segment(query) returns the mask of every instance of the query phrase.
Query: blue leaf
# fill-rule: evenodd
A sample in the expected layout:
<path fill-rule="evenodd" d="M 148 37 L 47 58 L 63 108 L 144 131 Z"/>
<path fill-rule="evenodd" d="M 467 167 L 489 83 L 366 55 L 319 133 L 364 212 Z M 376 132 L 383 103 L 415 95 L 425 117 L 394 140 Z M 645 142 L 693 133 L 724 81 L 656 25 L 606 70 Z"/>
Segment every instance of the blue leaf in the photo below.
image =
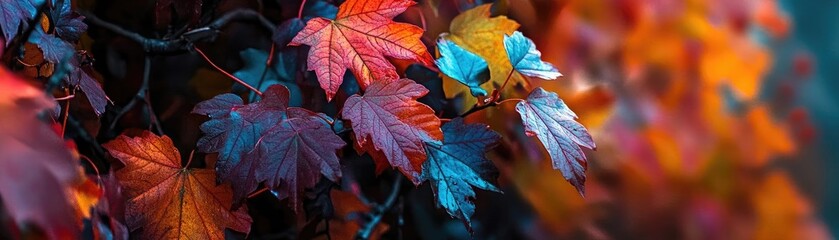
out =
<path fill-rule="evenodd" d="M 547 150 L 552 160 L 553 168 L 560 170 L 563 175 L 578 191 L 582 196 L 584 192 L 585 172 L 587 168 L 587 159 L 580 146 L 592 149 L 596 148 L 594 141 L 583 125 L 576 121 L 577 117 L 555 93 L 549 92 L 540 87 L 531 92 L 525 101 L 519 102 L 516 107 L 516 111 L 520 114 L 528 136 L 537 136 Z"/>
<path fill-rule="evenodd" d="M 504 45 L 509 59 L 514 69 L 524 75 L 532 77 L 538 77 L 543 79 L 552 80 L 562 76 L 554 66 L 541 60 L 541 53 L 537 50 L 533 41 L 527 38 L 521 33 L 521 32 L 517 31 L 510 36 L 504 35 Z"/>
<path fill-rule="evenodd" d="M 58 63 L 65 59 L 70 59 L 66 56 L 71 56 L 76 53 L 73 44 L 68 43 L 54 35 L 44 33 L 42 28 L 38 27 L 33 31 L 28 40 L 31 43 L 36 44 L 43 53 L 44 59 L 52 63 Z"/>
<path fill-rule="evenodd" d="M 78 41 L 83 33 L 87 31 L 88 26 L 83 21 L 84 17 L 76 13 L 71 10 L 71 0 L 65 0 L 63 1 L 56 1 L 55 4 L 63 4 L 60 6 L 56 6 L 56 9 L 51 12 L 52 19 L 55 21 L 55 34 L 64 40 L 73 42 Z"/>
<path fill-rule="evenodd" d="M 18 30 L 26 28 L 30 20 L 34 18 L 37 11 L 37 7 L 45 2 L 42 0 L 0 0 L 0 29 L 3 33 L 3 37 L 5 38 L 6 46 L 11 43 L 13 39 L 17 36 Z"/>
<path fill-rule="evenodd" d="M 423 165 L 422 181 L 429 180 L 439 204 L 452 216 L 463 220 L 467 228 L 471 229 L 470 219 L 476 209 L 472 201 L 475 197 L 475 193 L 471 186 L 486 190 L 500 192 L 497 188 L 485 179 L 493 175 L 496 171 L 494 166 L 485 156 L 485 152 L 493 148 L 501 137 L 486 125 L 477 123 L 473 124 L 465 124 L 463 118 L 457 118 L 442 126 L 444 137 L 442 144 L 426 142 L 426 148 L 428 159 Z"/>
<path fill-rule="evenodd" d="M 243 59 L 244 67 L 233 73 L 233 75 L 259 90 L 265 92 L 271 85 L 279 84 L 288 88 L 291 94 L 289 106 L 302 106 L 302 92 L 291 77 L 293 74 L 286 71 L 293 71 L 291 65 L 295 64 L 293 61 L 289 60 L 291 52 L 283 51 L 278 51 L 275 56 L 275 61 L 265 74 L 264 78 L 261 76 L 266 69 L 266 62 L 268 58 L 268 53 L 257 49 L 250 48 L 240 52 L 240 57 Z M 243 90 L 243 86 L 234 83 L 234 89 L 239 90 Z M 252 99 L 255 93 L 250 93 Z"/>
<path fill-rule="evenodd" d="M 436 64 L 442 72 L 448 76 L 469 87 L 473 96 L 486 96 L 487 92 L 479 86 L 487 79 L 481 79 L 481 73 L 487 71 L 487 62 L 479 56 L 464 49 L 452 42 L 448 41 L 443 38 L 439 38 L 437 46 L 441 57 L 435 61 Z"/>

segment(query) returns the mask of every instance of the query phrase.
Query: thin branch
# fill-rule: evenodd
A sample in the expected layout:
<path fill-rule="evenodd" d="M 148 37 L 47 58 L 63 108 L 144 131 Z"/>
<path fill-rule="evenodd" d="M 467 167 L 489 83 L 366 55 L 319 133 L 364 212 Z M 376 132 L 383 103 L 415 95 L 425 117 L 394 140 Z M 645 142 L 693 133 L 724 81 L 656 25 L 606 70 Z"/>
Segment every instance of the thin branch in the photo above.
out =
<path fill-rule="evenodd" d="M 236 9 L 226 13 L 204 27 L 200 27 L 182 34 L 179 37 L 171 39 L 165 39 L 148 38 L 143 36 L 136 32 L 129 31 L 117 25 L 101 19 L 89 12 L 83 11 L 77 11 L 86 18 L 84 19 L 89 23 L 106 29 L 140 44 L 146 53 L 166 53 L 190 50 L 192 43 L 212 40 L 217 37 L 220 29 L 225 25 L 231 22 L 239 20 L 255 20 L 268 31 L 273 35 L 277 31 L 276 26 L 263 16 L 254 10 L 248 9 Z"/>
<path fill-rule="evenodd" d="M 507 99 L 500 101 L 495 101 L 482 105 L 475 104 L 472 108 L 460 115 L 460 117 L 464 118 L 471 114 L 487 108 L 496 106 L 506 102 L 518 102 L 525 101 L 524 99 L 514 98 L 510 98 L 512 99 Z"/>
<path fill-rule="evenodd" d="M 140 101 L 146 101 L 146 96 L 148 91 L 150 75 L 151 61 L 151 57 L 147 55 L 144 59 L 144 64 L 143 79 L 139 89 L 132 99 L 126 104 L 114 118 L 112 122 L 109 127 L 110 130 L 114 130 L 120 118 L 127 113 Z"/>
<path fill-rule="evenodd" d="M 378 224 L 382 219 L 385 214 L 390 211 L 398 197 L 401 190 L 402 181 L 404 178 L 401 173 L 396 173 L 396 178 L 394 179 L 392 188 L 390 193 L 384 204 L 377 206 L 370 214 L 370 219 L 359 231 L 356 235 L 356 239 L 369 239 L 373 231 Z"/>
<path fill-rule="evenodd" d="M 257 89 L 250 85 L 244 81 L 236 77 L 218 66 L 211 60 L 209 58 L 205 53 L 195 46 L 193 49 L 204 59 L 213 67 L 238 83 L 244 86 L 257 94 L 257 95 L 261 96 L 264 94 Z"/>

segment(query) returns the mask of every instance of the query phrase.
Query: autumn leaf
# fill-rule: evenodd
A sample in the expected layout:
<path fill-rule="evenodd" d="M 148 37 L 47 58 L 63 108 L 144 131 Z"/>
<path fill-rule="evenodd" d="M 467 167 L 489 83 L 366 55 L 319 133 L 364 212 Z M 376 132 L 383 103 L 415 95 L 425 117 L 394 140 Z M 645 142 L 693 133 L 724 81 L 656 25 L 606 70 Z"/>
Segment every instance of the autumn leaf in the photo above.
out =
<path fill-rule="evenodd" d="M 288 106 L 288 90 L 283 87 L 276 85 L 265 92 L 261 101 L 245 105 L 239 96 L 232 94 L 222 94 L 196 105 L 193 113 L 208 115 L 210 119 L 201 125 L 200 129 L 204 134 L 198 141 L 197 146 L 200 151 L 210 153 L 215 152 L 219 154 L 216 169 L 220 182 L 231 182 L 233 186 L 234 199 L 237 203 L 251 192 L 255 190 L 260 182 L 256 174 L 258 164 L 251 159 L 247 159 L 247 154 L 253 151 L 260 137 L 285 117 L 285 111 Z"/>
<path fill-rule="evenodd" d="M 251 219 L 245 207 L 231 212 L 232 201 L 232 191 L 229 185 L 215 185 L 215 171 L 207 169 L 189 169 L 182 166 L 179 151 L 175 148 L 171 139 L 167 136 L 159 137 L 145 130 L 139 137 L 130 137 L 122 135 L 102 146 L 126 166 L 116 171 L 116 177 L 124 188 L 127 200 L 126 223 L 132 232 L 142 229 L 139 233 L 145 238 L 154 239 L 169 238 L 187 238 L 220 239 L 224 238 L 224 229 L 229 228 L 236 231 L 246 233 L 250 231 Z"/>
<path fill-rule="evenodd" d="M 579 145 L 593 150 L 596 146 L 591 137 L 583 125 L 576 122 L 577 115 L 567 107 L 563 101 L 554 93 L 546 91 L 541 87 L 532 91 L 525 101 L 519 102 L 515 109 L 521 116 L 527 135 L 532 136 L 537 136 L 550 154 L 554 168 L 561 171 L 566 180 L 576 187 L 580 194 L 584 195 L 585 172 L 587 165 L 586 157 Z"/>
<path fill-rule="evenodd" d="M 476 208 L 471 200 L 475 198 L 475 193 L 471 186 L 486 190 L 500 192 L 497 188 L 485 179 L 489 173 L 497 171 L 490 161 L 485 157 L 485 153 L 496 145 L 501 137 L 486 125 L 477 123 L 473 124 L 465 124 L 463 118 L 457 118 L 443 125 L 442 129 L 444 136 L 443 144 L 431 143 L 426 144 L 428 159 L 423 165 L 422 180 L 430 181 L 438 203 L 453 217 L 463 220 L 467 228 L 471 230 L 471 218 Z"/>
<path fill-rule="evenodd" d="M 495 86 L 499 86 L 503 84 L 510 73 L 513 69 L 507 56 L 504 46 L 504 36 L 511 34 L 519 27 L 518 23 L 509 19 L 505 16 L 490 17 L 491 4 L 484 4 L 464 12 L 453 19 L 450 25 L 450 33 L 443 38 L 453 42 L 468 51 L 474 53 L 482 58 L 487 62 L 490 74 L 490 80 L 480 85 L 484 90 L 491 89 Z M 453 97 L 468 90 L 464 85 L 457 84 L 453 81 L 444 81 L 444 87 L 448 97 Z M 512 74 L 509 84 L 514 85 L 518 83 L 525 83 L 525 79 L 521 75 Z M 472 103 L 465 103 L 470 105 L 474 103 L 474 98 L 466 98 L 471 99 Z"/>
<path fill-rule="evenodd" d="M 292 208 L 296 210 L 300 201 L 304 197 L 299 195 L 304 189 L 314 187 L 320 179 L 321 174 L 336 183 L 341 177 L 341 167 L 336 152 L 343 148 L 346 144 L 339 136 L 335 135 L 331 128 L 318 117 L 314 116 L 305 116 L 303 117 L 292 117 L 281 122 L 266 133 L 258 144 L 256 160 L 259 161 L 259 173 L 265 172 L 266 184 L 274 189 L 278 194 L 278 198 L 282 199 L 288 197 Z"/>
<path fill-rule="evenodd" d="M 318 17 L 308 21 L 306 27 L 289 44 L 295 46 L 303 44 L 311 46 L 308 59 L 308 69 L 315 71 L 321 87 L 326 91 L 328 100 L 332 99 L 340 87 L 346 69 L 351 69 L 362 89 L 378 81 L 388 81 L 398 79 L 395 67 L 385 58 L 407 59 L 429 65 L 433 60 L 420 40 L 423 30 L 415 25 L 393 22 L 392 18 L 403 12 L 416 2 L 405 0 L 349 0 L 340 5 L 335 20 Z"/>
<path fill-rule="evenodd" d="M 84 17 L 79 14 L 72 11 L 72 0 L 64 0 L 62 1 L 56 1 L 55 4 L 61 3 L 61 6 L 54 6 L 54 8 L 51 12 L 51 17 L 54 23 L 54 28 L 55 34 L 65 41 L 74 42 L 79 40 L 82 34 L 86 32 L 88 27 L 86 23 L 83 23 Z"/>
<path fill-rule="evenodd" d="M 511 64 L 515 70 L 524 75 L 532 77 L 537 77 L 548 80 L 552 80 L 562 76 L 554 66 L 541 60 L 541 53 L 537 50 L 533 41 L 527 38 L 519 31 L 515 31 L 511 36 L 504 35 L 504 46 Z"/>
<path fill-rule="evenodd" d="M 487 79 L 482 79 L 481 74 L 487 70 L 487 62 L 477 55 L 464 49 L 450 41 L 440 38 L 437 43 L 437 46 L 441 57 L 435 61 L 436 64 L 442 73 L 456 80 L 469 88 L 473 96 L 486 96 L 487 92 L 479 86 Z"/>
<path fill-rule="evenodd" d="M 0 68 L 0 154 L 0 196 L 5 213 L 19 225 L 30 224 L 36 226 L 51 239 L 75 239 L 79 233 L 76 223 L 74 211 L 68 200 L 66 192 L 80 178 L 77 166 L 78 162 L 67 148 L 62 138 L 46 123 L 39 119 L 39 115 L 54 108 L 56 103 L 47 97 L 42 90 L 27 84 L 4 68 Z"/>
<path fill-rule="evenodd" d="M 399 170 L 416 184 L 420 183 L 420 176 L 423 163 L 426 159 L 426 151 L 423 142 L 432 142 L 437 143 L 443 138 L 439 120 L 430 107 L 415 100 L 428 93 L 427 89 L 409 79 L 400 79 L 388 83 L 382 82 L 375 82 L 368 88 L 364 95 L 353 95 L 346 100 L 343 110 L 343 118 L 350 121 L 356 141 L 357 151 L 361 153 L 368 152 L 379 163 L 387 161 Z"/>
<path fill-rule="evenodd" d="M 74 88 L 78 87 L 84 93 L 93 109 L 95 114 L 99 116 L 104 112 L 106 107 L 110 100 L 96 79 L 92 78 L 83 68 L 80 61 L 81 56 L 74 56 L 70 58 L 70 64 L 73 69 L 65 79 L 66 83 Z"/>
<path fill-rule="evenodd" d="M 37 11 L 37 7 L 44 3 L 44 0 L 2 0 L 0 3 L 0 30 L 2 30 L 6 46 L 8 46 L 17 35 L 19 31 L 26 28 L 29 21 L 34 18 Z"/>
<path fill-rule="evenodd" d="M 209 116 L 210 120 L 201 125 L 201 129 L 205 135 L 198 141 L 198 149 L 204 152 L 219 152 L 217 167 L 220 182 L 232 182 L 235 203 L 237 207 L 245 197 L 256 189 L 260 183 L 265 182 L 281 198 L 290 197 L 290 204 L 296 211 L 301 197 L 298 193 L 315 185 L 322 174 L 332 181 L 337 181 L 341 175 L 339 160 L 336 154 L 345 144 L 323 120 L 332 121 L 329 117 L 315 114 L 305 109 L 288 107 L 290 92 L 282 85 L 273 85 L 265 92 L 261 101 L 245 105 L 240 97 L 232 94 L 224 94 L 198 104 L 192 112 Z"/>

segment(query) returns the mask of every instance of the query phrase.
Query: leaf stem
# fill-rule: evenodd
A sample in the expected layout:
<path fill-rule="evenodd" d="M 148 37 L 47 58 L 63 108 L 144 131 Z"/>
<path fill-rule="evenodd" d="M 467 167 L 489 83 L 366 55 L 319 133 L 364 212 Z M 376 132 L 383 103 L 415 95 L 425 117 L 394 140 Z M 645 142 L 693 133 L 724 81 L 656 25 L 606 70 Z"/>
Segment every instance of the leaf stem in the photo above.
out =
<path fill-rule="evenodd" d="M 245 197 L 249 199 L 255 197 L 260 194 L 269 190 L 267 187 L 263 187 L 258 190 L 248 195 L 249 196 Z"/>
<path fill-rule="evenodd" d="M 500 98 L 501 93 L 504 89 L 515 71 L 515 69 L 511 69 L 510 73 L 509 73 L 501 87 L 499 88 L 494 92 L 492 97 L 493 101 L 498 100 L 496 99 Z"/>
<path fill-rule="evenodd" d="M 257 88 L 261 88 L 262 85 L 269 69 L 274 57 L 276 45 L 277 44 L 272 42 L 269 54 L 265 64 L 265 67 L 257 84 L 256 85 Z M 248 102 L 252 102 L 255 101 L 255 97 L 250 97 Z"/>
<path fill-rule="evenodd" d="M 66 101 L 63 111 L 64 109 L 64 117 L 61 130 L 61 135 L 63 139 L 65 136 L 65 132 L 67 124 L 67 121 L 69 117 L 69 112 L 70 102 L 72 101 Z M 65 89 L 65 94 L 68 94 L 69 96 L 69 90 L 67 89 Z"/>
<path fill-rule="evenodd" d="M 298 17 L 297 17 L 298 19 L 302 19 L 302 16 L 305 4 L 306 4 L 307 0 L 302 0 L 302 1 L 299 8 L 298 13 Z"/>
<path fill-rule="evenodd" d="M 248 84 L 242 80 L 229 73 L 216 65 L 213 61 L 208 58 L 206 54 L 197 47 L 193 47 L 194 50 L 206 61 L 213 67 L 238 83 L 241 84 L 247 88 L 254 92 L 261 97 L 264 94 L 252 86 Z"/>

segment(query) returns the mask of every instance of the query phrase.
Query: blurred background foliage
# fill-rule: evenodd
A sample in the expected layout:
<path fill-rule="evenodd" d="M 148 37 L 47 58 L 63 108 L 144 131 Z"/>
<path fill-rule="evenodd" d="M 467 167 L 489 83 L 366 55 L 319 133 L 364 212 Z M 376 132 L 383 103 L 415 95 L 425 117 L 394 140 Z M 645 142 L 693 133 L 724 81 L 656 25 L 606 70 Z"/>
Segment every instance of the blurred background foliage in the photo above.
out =
<path fill-rule="evenodd" d="M 500 170 L 499 185 L 504 194 L 479 191 L 474 226 L 477 239 L 522 237 L 538 239 L 830 239 L 839 227 L 839 189 L 828 183 L 839 181 L 836 176 L 839 133 L 837 98 L 839 70 L 831 65 L 839 61 L 837 1 L 755 0 L 501 0 L 493 4 L 492 15 L 505 15 L 521 24 L 519 30 L 535 41 L 545 60 L 554 64 L 565 76 L 554 81 L 529 80 L 529 86 L 517 85 L 517 94 L 524 98 L 528 88 L 539 86 L 558 93 L 591 132 L 599 148 L 590 152 L 586 198 L 582 198 L 551 165 L 538 139 L 526 136 L 517 117 L 512 104 L 470 115 L 469 121 L 487 122 L 504 136 L 503 144 L 489 157 Z M 191 149 L 199 135 L 200 118 L 187 113 L 196 102 L 230 90 L 231 80 L 209 67 L 193 53 L 155 58 L 150 90 L 153 107 L 180 149 Z M 92 26 L 81 45 L 93 51 L 107 94 L 119 105 L 129 101 L 141 80 L 143 52 L 134 43 Z M 469 238 L 463 226 L 434 206 L 429 186 L 424 185 L 409 193 L 398 207 L 405 212 L 404 218 L 384 220 L 385 238 Z M 203 47 L 224 69 L 245 69 L 248 61 L 239 53 L 251 48 L 269 51 L 272 40 L 255 24 L 235 23 L 225 27 L 217 40 Z M 154 24 L 154 1 L 105 1 L 79 0 L 78 7 L 147 36 L 164 36 L 167 25 Z M 488 1 L 476 0 L 426 0 L 396 19 L 425 27 L 424 43 L 432 47 L 439 34 L 450 31 L 450 22 L 458 14 Z M 294 216 L 271 196 L 258 196 L 248 201 L 255 222 L 250 236 L 286 236 L 285 228 L 295 224 Z M 203 4 L 201 17 L 208 18 L 239 7 L 256 9 L 277 24 L 296 15 L 300 1 L 207 0 Z M 347 173 L 343 184 L 357 182 L 374 197 L 383 196 L 376 189 L 389 189 L 387 181 L 376 181 L 369 157 L 345 156 L 369 174 Z M 301 104 L 332 114 L 320 91 L 310 92 L 317 86 L 298 82 Z M 465 110 L 472 96 L 460 95 L 448 101 L 443 109 Z M 131 121 L 131 114 L 148 114 L 139 109 L 122 118 L 119 128 L 148 125 Z M 333 191 L 333 201 L 358 202 L 350 197 Z M 92 132 L 100 132 L 97 123 L 82 123 Z M 436 85 L 431 93 L 441 97 L 443 86 Z M 336 5 L 341 1 L 322 1 Z"/>

